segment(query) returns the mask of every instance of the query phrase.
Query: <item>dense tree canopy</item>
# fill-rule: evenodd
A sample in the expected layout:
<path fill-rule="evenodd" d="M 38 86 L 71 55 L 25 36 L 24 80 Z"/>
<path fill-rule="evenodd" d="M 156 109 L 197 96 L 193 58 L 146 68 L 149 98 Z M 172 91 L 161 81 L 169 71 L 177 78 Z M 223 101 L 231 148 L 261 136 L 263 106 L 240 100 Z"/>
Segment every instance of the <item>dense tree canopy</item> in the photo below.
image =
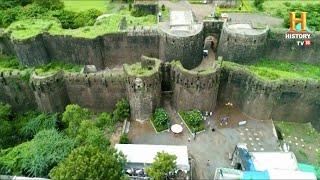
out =
<path fill-rule="evenodd" d="M 165 178 L 168 173 L 174 171 L 177 167 L 176 162 L 176 158 L 178 158 L 174 155 L 171 155 L 165 152 L 158 152 L 156 157 L 155 158 L 155 159 L 151 166 L 147 169 L 147 173 L 148 175 L 156 180 L 160 180 Z"/>
<path fill-rule="evenodd" d="M 33 0 L 35 4 L 36 4 L 42 7 L 49 9 L 62 9 L 64 6 L 63 2 L 60 0 Z"/>
<path fill-rule="evenodd" d="M 55 130 L 43 130 L 36 135 L 33 140 L 26 142 L 12 148 L 7 149 L 0 152 L 0 174 L 8 174 L 28 176 L 47 177 L 50 170 L 62 160 L 71 152 L 74 147 L 74 142 L 69 138 L 61 134 Z"/>
<path fill-rule="evenodd" d="M 67 158 L 50 172 L 50 177 L 55 180 L 62 180 L 66 179 L 71 180 L 76 179 L 74 180 L 83 179 L 99 179 L 118 180 L 124 178 L 124 173 L 123 169 L 125 164 L 125 160 L 124 157 L 115 152 L 116 151 L 112 149 L 102 150 L 97 147 L 91 146 L 81 146 L 73 151 Z"/>
<path fill-rule="evenodd" d="M 107 149 L 110 144 L 109 140 L 105 137 L 102 130 L 95 126 L 94 122 L 86 120 L 82 122 L 81 122 L 79 130 L 77 135 L 75 139 L 77 145 L 90 145 L 101 148 L 102 149 Z"/>
<path fill-rule="evenodd" d="M 78 105 L 68 105 L 66 108 L 65 112 L 63 113 L 62 120 L 67 126 L 68 127 L 66 130 L 67 134 L 72 137 L 76 137 L 78 130 L 82 121 L 85 120 L 89 120 L 91 117 L 91 113 L 88 109 L 82 108 Z"/>

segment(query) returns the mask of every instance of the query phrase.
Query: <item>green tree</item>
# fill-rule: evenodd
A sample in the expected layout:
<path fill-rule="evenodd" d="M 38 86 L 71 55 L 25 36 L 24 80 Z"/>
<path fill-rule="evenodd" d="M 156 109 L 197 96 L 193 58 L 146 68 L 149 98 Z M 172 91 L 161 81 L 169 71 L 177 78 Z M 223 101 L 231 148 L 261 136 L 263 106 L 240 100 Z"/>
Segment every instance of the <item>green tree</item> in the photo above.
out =
<path fill-rule="evenodd" d="M 14 147 L 5 150 L 0 152 L 0 174 L 7 174 L 28 176 L 47 177 L 50 170 L 55 166 L 62 160 L 71 152 L 74 147 L 74 142 L 69 138 L 61 134 L 55 130 L 43 130 L 36 135 L 33 140 L 26 142 Z"/>
<path fill-rule="evenodd" d="M 8 121 L 4 120 L 0 120 L 0 149 L 8 147 L 12 144 L 12 138 L 14 130 L 12 124 Z"/>
<path fill-rule="evenodd" d="M 11 113 L 12 113 L 11 106 L 7 104 L 0 103 L 0 120 L 9 120 Z"/>
<path fill-rule="evenodd" d="M 264 10 L 263 9 L 263 6 L 264 0 L 254 0 L 254 6 L 260 11 Z"/>
<path fill-rule="evenodd" d="M 46 129 L 53 129 L 57 128 L 58 116 L 58 114 L 48 115 L 50 114 L 43 114 L 43 113 L 39 115 L 38 116 L 28 120 L 28 122 L 21 128 L 21 132 L 23 136 L 23 137 L 28 139 L 31 138 L 40 131 Z"/>
<path fill-rule="evenodd" d="M 112 121 L 115 119 L 112 118 L 112 114 L 107 112 L 104 112 L 102 113 L 97 117 L 96 122 L 96 126 L 100 128 L 100 129 L 104 129 L 106 126 L 111 127 L 109 126 L 114 126 L 116 122 Z"/>
<path fill-rule="evenodd" d="M 75 23 L 76 27 L 90 26 L 94 25 L 95 21 L 96 23 L 96 18 L 101 15 L 104 14 L 100 11 L 95 9 L 91 9 L 78 13 L 77 17 L 75 19 Z"/>
<path fill-rule="evenodd" d="M 118 180 L 124 178 L 124 171 L 123 171 L 125 163 L 125 158 L 119 154 L 113 149 L 102 150 L 97 147 L 91 146 L 81 146 L 73 151 L 68 157 L 50 172 L 50 177 L 55 180 L 66 179 L 71 180 L 76 179 L 74 180 L 83 179 L 99 179 Z"/>
<path fill-rule="evenodd" d="M 154 161 L 148 169 L 147 167 L 147 173 L 148 175 L 156 180 L 160 180 L 165 178 L 168 173 L 173 171 L 177 168 L 176 161 L 177 157 L 175 155 L 171 155 L 165 152 L 158 152 L 154 160 Z"/>
<path fill-rule="evenodd" d="M 130 115 L 130 106 L 128 101 L 124 99 L 121 99 L 121 100 L 117 102 L 116 107 L 113 113 L 113 117 L 115 122 L 119 121 L 123 121 L 124 119 L 129 117 Z"/>
<path fill-rule="evenodd" d="M 81 145 L 90 145 L 98 147 L 102 149 L 106 149 L 110 145 L 110 141 L 105 137 L 102 130 L 95 126 L 95 124 L 91 121 L 86 120 L 81 122 L 79 130 L 77 135 L 75 139 L 78 146 Z"/>
<path fill-rule="evenodd" d="M 59 9 L 63 9 L 64 5 L 64 3 L 60 0 L 33 0 L 35 4 L 36 4 L 45 8 L 53 10 Z"/>
<path fill-rule="evenodd" d="M 157 126 L 162 126 L 167 124 L 169 120 L 169 117 L 166 111 L 164 110 L 166 109 L 161 108 L 157 108 L 155 111 L 153 118 L 154 118 L 154 122 L 156 125 Z"/>
<path fill-rule="evenodd" d="M 85 120 L 89 120 L 91 117 L 91 113 L 88 109 L 84 108 L 79 107 L 81 106 L 75 105 L 68 105 L 66 108 L 65 112 L 63 113 L 62 120 L 68 127 L 66 130 L 67 134 L 72 137 L 76 137 L 78 130 L 82 121 Z"/>

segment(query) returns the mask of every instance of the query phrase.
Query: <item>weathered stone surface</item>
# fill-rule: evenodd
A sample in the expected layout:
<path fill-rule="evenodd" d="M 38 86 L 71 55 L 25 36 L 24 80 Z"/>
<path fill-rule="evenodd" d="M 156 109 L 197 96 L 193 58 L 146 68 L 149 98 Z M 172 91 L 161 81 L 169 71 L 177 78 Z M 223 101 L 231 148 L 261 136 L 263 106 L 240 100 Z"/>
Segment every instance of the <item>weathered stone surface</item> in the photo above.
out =
<path fill-rule="evenodd" d="M 320 92 L 319 90 L 320 86 L 319 82 L 313 82 L 309 81 L 305 82 L 301 81 L 273 82 L 263 81 L 244 71 L 235 71 L 223 70 L 222 73 L 219 92 L 219 103 L 224 104 L 228 102 L 232 102 L 237 107 L 250 116 L 260 119 L 268 119 L 301 122 L 311 122 L 319 131 L 320 117 L 320 106 L 319 102 L 320 98 Z"/>

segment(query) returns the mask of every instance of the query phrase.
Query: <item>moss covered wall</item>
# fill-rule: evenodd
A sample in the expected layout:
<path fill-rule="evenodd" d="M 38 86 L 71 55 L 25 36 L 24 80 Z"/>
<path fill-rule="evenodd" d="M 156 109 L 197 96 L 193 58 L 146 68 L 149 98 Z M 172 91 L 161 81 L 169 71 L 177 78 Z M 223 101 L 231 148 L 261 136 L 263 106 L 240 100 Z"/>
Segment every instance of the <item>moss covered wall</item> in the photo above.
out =
<path fill-rule="evenodd" d="M 198 72 L 189 71 L 185 69 L 180 65 L 173 65 L 171 69 L 171 79 L 173 82 L 173 88 L 172 86 L 173 94 L 173 103 L 177 110 L 185 110 L 198 109 L 202 111 L 213 111 L 217 103 L 217 97 L 219 85 L 219 80 L 220 72 L 212 69 L 208 72 L 203 74 Z"/>
<path fill-rule="evenodd" d="M 308 81 L 267 81 L 259 79 L 246 71 L 240 70 L 224 69 L 222 70 L 219 94 L 219 103 L 224 104 L 228 102 L 231 102 L 243 112 L 252 117 L 259 119 L 268 119 L 289 121 L 302 122 L 311 122 L 320 131 L 320 82 Z"/>
<path fill-rule="evenodd" d="M 110 72 L 86 74 L 65 73 L 65 79 L 67 90 L 68 95 L 71 103 L 80 105 L 87 108 L 92 109 L 99 112 L 106 111 L 112 111 L 116 104 L 119 99 L 126 98 L 125 80 L 123 71 L 118 72 Z"/>
<path fill-rule="evenodd" d="M 29 79 L 27 78 L 22 78 L 24 75 L 19 74 L 22 72 L 18 71 L 14 71 L 10 72 L 0 72 L 0 101 L 7 103 L 11 105 L 15 111 L 24 111 L 33 109 L 37 108 L 37 106 L 33 92 L 32 88 L 29 83 Z"/>
<path fill-rule="evenodd" d="M 293 40 L 287 39 L 285 39 L 285 35 L 287 31 L 286 29 L 276 30 L 278 29 L 271 29 L 269 32 L 267 41 L 267 45 L 265 54 L 265 58 L 270 59 L 276 59 L 290 61 L 294 62 L 296 61 L 300 61 L 315 64 L 320 64 L 320 32 L 318 32 L 312 33 L 311 38 L 311 46 L 299 46 L 297 45 L 297 41 L 298 39 Z"/>
<path fill-rule="evenodd" d="M 106 67 L 113 67 L 127 63 L 131 64 L 139 61 L 141 55 L 146 55 L 152 57 L 159 57 L 159 36 L 156 29 L 144 28 L 145 29 L 138 28 L 136 29 L 132 29 L 127 32 L 121 32 L 112 34 L 108 34 L 91 39 L 87 38 L 83 38 L 61 35 L 53 35 L 46 33 L 40 34 L 34 37 L 22 40 L 12 40 L 8 42 L 6 38 L 0 38 L 0 42 L 1 50 L 8 54 L 12 54 L 11 51 L 13 50 L 15 54 L 24 65 L 34 66 L 36 65 L 45 64 L 53 60 L 66 61 L 64 62 L 83 65 L 87 64 L 94 65 L 99 69 L 103 69 Z"/>
<path fill-rule="evenodd" d="M 142 57 L 142 68 L 145 68 L 144 71 L 150 71 L 150 73 L 142 74 L 144 75 L 139 75 L 135 73 L 131 70 L 130 66 L 126 65 L 124 67 L 125 72 L 126 76 L 126 87 L 128 99 L 130 104 L 131 112 L 131 118 L 138 121 L 143 122 L 150 120 L 155 109 L 160 106 L 161 94 L 161 71 L 160 60 L 146 57 Z M 154 65 L 147 67 L 146 61 L 153 62 Z"/>

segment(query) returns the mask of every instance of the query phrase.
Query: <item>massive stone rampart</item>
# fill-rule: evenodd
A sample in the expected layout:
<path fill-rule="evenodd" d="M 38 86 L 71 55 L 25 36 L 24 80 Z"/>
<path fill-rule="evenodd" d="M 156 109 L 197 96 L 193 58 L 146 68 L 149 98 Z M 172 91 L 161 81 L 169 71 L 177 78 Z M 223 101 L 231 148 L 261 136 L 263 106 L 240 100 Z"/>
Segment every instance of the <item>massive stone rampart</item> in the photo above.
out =
<path fill-rule="evenodd" d="M 190 69 L 197 67 L 201 62 L 203 57 L 204 36 L 203 31 L 203 26 L 201 26 L 201 30 L 197 33 L 189 35 L 184 36 L 180 36 L 176 34 L 172 34 L 165 32 L 161 32 L 160 45 L 160 59 L 164 61 L 170 62 L 174 60 L 179 60 L 185 68 Z"/>
<path fill-rule="evenodd" d="M 57 60 L 81 65 L 90 64 L 94 65 L 99 69 L 104 69 L 106 66 L 110 68 L 127 63 L 131 64 L 139 61 L 142 54 L 152 57 L 159 57 L 159 34 L 157 33 L 157 29 L 144 27 L 137 27 L 137 28 L 122 32 L 106 34 L 95 38 L 85 38 L 75 37 L 68 35 L 54 35 L 47 33 L 42 33 L 30 38 L 22 40 L 12 40 L 8 41 L 5 34 L 0 37 L 0 47 L 6 54 L 10 54 L 14 53 L 24 65 L 32 66 L 49 63 L 51 61 Z"/>
<path fill-rule="evenodd" d="M 265 58 L 270 59 L 284 60 L 288 61 L 297 62 L 297 61 L 301 62 L 305 62 L 315 64 L 320 64 L 320 32 L 312 32 L 311 35 L 311 45 L 309 46 L 298 46 L 297 44 L 297 40 L 302 41 L 304 40 L 294 39 L 287 39 L 286 40 L 285 35 L 288 30 L 286 29 L 271 29 L 269 32 L 267 41 L 265 54 Z"/>
<path fill-rule="evenodd" d="M 112 111 L 117 101 L 123 98 L 126 98 L 125 79 L 124 73 L 122 70 L 105 72 L 86 74 L 72 73 L 65 73 L 65 81 L 69 98 L 71 103 L 80 105 L 94 110 L 99 112 L 106 111 Z"/>
<path fill-rule="evenodd" d="M 171 79 L 173 86 L 172 88 L 173 92 L 173 103 L 177 110 L 185 110 L 198 109 L 202 111 L 213 111 L 217 103 L 217 97 L 219 85 L 219 78 L 220 74 L 219 70 L 210 69 L 205 72 L 189 71 L 183 68 L 179 62 L 174 62 L 171 68 Z"/>
<path fill-rule="evenodd" d="M 141 71 L 145 71 L 150 73 L 141 74 L 140 75 L 133 71 L 129 65 L 125 64 L 124 68 L 126 75 L 127 80 L 126 81 L 126 88 L 131 110 L 131 115 L 132 119 L 142 122 L 147 121 L 150 119 L 155 109 L 160 106 L 161 94 L 161 73 L 160 69 L 161 69 L 160 63 L 162 62 L 158 59 L 142 57 L 141 67 Z"/>
<path fill-rule="evenodd" d="M 252 117 L 259 119 L 268 119 L 301 122 L 311 122 L 316 129 L 320 129 L 320 81 L 305 80 L 269 81 L 260 79 L 247 71 L 242 69 L 238 69 L 222 68 L 221 79 L 219 91 L 219 103 L 224 104 L 228 102 L 231 102 L 243 112 Z"/>
<path fill-rule="evenodd" d="M 245 25 L 230 24 L 225 24 L 222 31 L 220 38 L 218 48 L 218 52 L 217 50 L 218 56 L 223 56 L 223 59 L 234 61 L 240 63 L 245 63 L 254 62 L 260 59 L 264 56 L 267 40 L 267 29 L 260 29 L 258 30 L 250 28 L 244 27 L 239 26 L 247 26 Z"/>

